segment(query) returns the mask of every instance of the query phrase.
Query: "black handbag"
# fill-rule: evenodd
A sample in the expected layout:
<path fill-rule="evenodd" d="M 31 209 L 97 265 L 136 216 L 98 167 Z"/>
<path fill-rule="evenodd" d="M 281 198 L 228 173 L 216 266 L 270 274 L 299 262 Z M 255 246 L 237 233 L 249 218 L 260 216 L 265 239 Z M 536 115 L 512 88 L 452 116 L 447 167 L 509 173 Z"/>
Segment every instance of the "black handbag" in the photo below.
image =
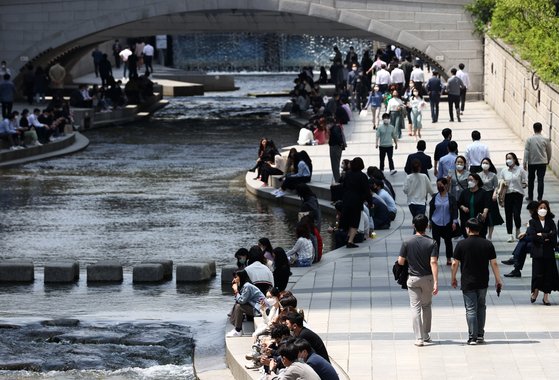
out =
<path fill-rule="evenodd" d="M 451 234 L 452 238 L 456 238 L 462 236 L 462 230 L 460 225 L 457 221 L 456 225 L 456 229 L 452 231 L 451 229 Z"/>

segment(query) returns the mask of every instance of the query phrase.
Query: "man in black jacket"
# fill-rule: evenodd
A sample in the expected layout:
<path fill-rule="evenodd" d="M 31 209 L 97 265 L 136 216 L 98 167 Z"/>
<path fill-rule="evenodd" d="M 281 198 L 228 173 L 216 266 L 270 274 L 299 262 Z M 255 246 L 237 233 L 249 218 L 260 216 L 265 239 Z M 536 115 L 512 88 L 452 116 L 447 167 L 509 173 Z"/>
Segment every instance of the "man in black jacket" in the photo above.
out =
<path fill-rule="evenodd" d="M 330 158 L 332 171 L 335 183 L 339 183 L 340 177 L 340 164 L 341 160 L 342 152 L 345 148 L 345 139 L 340 124 L 330 117 L 327 121 L 327 127 L 330 132 L 329 143 L 328 141 L 329 146 Z"/>
<path fill-rule="evenodd" d="M 409 155 L 406 162 L 404 171 L 405 170 L 406 174 L 412 174 L 412 167 L 411 163 L 416 159 L 421 163 L 421 173 L 425 173 L 429 179 L 430 177 L 428 171 L 430 169 L 433 167 L 431 157 L 424 153 L 426 146 L 426 142 L 423 140 L 419 140 L 417 143 L 417 152 Z"/>

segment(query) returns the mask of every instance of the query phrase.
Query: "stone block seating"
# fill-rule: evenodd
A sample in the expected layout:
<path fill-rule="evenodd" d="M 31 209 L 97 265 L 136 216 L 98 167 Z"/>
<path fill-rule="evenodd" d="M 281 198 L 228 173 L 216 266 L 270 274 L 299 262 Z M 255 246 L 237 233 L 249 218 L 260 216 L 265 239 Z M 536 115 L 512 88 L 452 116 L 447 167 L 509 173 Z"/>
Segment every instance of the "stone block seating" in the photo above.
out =
<path fill-rule="evenodd" d="M 216 277 L 217 272 L 216 271 L 216 262 L 212 260 L 207 262 L 209 264 L 211 272 L 211 276 L 214 277 Z"/>
<path fill-rule="evenodd" d="M 164 278 L 165 271 L 163 265 L 159 263 L 142 263 L 134 266 L 133 269 L 133 283 L 154 283 L 163 282 Z"/>
<path fill-rule="evenodd" d="M 161 264 L 163 267 L 164 272 L 163 279 L 165 281 L 167 281 L 172 280 L 173 276 L 173 262 L 172 260 L 160 259 L 162 260 L 157 259 L 155 260 L 151 260 L 144 263 L 149 264 Z"/>
<path fill-rule="evenodd" d="M 221 272 L 221 282 L 224 283 L 230 284 L 233 279 L 234 274 L 238 269 L 236 265 L 227 265 L 222 267 Z"/>
<path fill-rule="evenodd" d="M 8 260 L 0 262 L 0 282 L 30 283 L 34 281 L 34 267 L 33 262 L 25 260 Z"/>
<path fill-rule="evenodd" d="M 87 266 L 87 283 L 104 282 L 123 282 L 123 267 L 119 262 L 115 261 L 101 261 Z"/>
<path fill-rule="evenodd" d="M 79 263 L 76 261 L 67 260 L 69 261 L 59 261 L 50 263 L 46 263 L 44 267 L 44 283 L 71 283 L 77 281 L 79 278 Z"/>
<path fill-rule="evenodd" d="M 212 276 L 212 272 L 209 263 L 188 263 L 190 264 L 177 265 L 176 272 L 176 282 L 200 282 L 209 280 Z"/>

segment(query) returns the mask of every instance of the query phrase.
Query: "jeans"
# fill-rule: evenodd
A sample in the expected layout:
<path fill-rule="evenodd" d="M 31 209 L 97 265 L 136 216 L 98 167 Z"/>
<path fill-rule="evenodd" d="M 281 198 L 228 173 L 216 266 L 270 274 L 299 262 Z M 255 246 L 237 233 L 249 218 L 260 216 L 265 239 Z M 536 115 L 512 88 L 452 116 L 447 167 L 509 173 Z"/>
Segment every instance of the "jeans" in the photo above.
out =
<path fill-rule="evenodd" d="M 476 339 L 484 336 L 484 329 L 486 317 L 486 300 L 487 288 L 479 289 L 467 291 L 463 291 L 463 296 L 466 312 L 466 318 L 468 326 L 469 339 Z"/>
<path fill-rule="evenodd" d="M 544 178 L 546 171 L 547 164 L 528 164 L 528 198 L 533 199 L 534 188 L 534 184 L 536 175 L 537 175 L 538 186 L 537 193 L 537 199 L 540 200 L 543 198 L 544 186 Z"/>
<path fill-rule="evenodd" d="M 431 275 L 420 277 L 410 275 L 407 281 L 408 293 L 410 300 L 410 306 L 412 313 L 412 321 L 415 338 L 424 340 L 428 339 L 431 329 L 432 312 L 431 308 L 432 304 L 433 281 L 433 276 Z"/>
<path fill-rule="evenodd" d="M 438 122 L 439 112 L 440 92 L 429 92 L 429 97 L 431 113 L 432 122 Z"/>
<path fill-rule="evenodd" d="M 412 215 L 412 218 L 419 214 L 426 214 L 426 205 L 410 204 L 408 206 L 410 211 Z"/>
<path fill-rule="evenodd" d="M 387 156 L 388 158 L 389 168 L 391 171 L 394 170 L 393 153 L 393 146 L 387 147 L 380 146 L 379 148 L 380 160 L 380 168 L 379 168 L 382 172 L 384 169 L 384 165 L 385 157 Z"/>

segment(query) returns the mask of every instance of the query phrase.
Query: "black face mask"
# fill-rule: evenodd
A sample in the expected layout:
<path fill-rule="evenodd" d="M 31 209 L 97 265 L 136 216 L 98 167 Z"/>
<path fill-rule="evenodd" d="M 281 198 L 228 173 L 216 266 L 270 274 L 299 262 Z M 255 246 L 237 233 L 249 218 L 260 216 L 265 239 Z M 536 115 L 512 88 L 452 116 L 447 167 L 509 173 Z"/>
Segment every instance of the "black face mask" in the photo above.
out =
<path fill-rule="evenodd" d="M 443 192 L 445 189 L 445 187 L 443 186 L 437 186 L 437 188 L 439 192 Z"/>

